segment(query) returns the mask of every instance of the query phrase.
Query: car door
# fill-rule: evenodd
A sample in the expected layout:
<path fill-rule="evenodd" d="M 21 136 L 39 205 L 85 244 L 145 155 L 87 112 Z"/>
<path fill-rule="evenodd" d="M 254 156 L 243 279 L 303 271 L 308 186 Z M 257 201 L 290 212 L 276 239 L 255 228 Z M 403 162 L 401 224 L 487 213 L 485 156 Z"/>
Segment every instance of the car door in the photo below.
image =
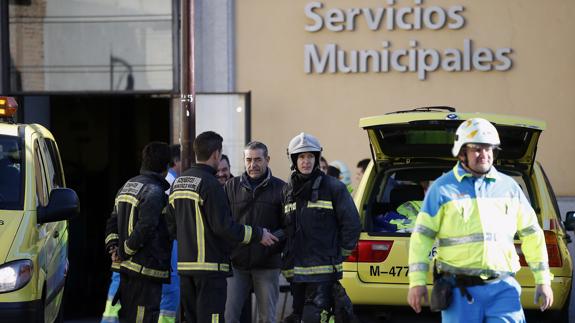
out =
<path fill-rule="evenodd" d="M 46 288 L 45 297 L 46 307 L 45 312 L 46 318 L 52 318 L 57 315 L 61 301 L 62 296 L 61 292 L 64 286 L 68 263 L 67 262 L 67 226 L 66 221 L 52 222 L 39 224 L 39 241 L 43 260 L 43 269 L 46 274 Z M 34 141 L 35 160 L 37 161 L 36 170 L 37 177 L 40 177 L 42 184 L 41 194 L 42 198 L 39 198 L 39 205 L 46 206 L 49 200 L 50 191 L 55 188 L 63 186 L 63 178 L 61 170 L 59 158 L 55 162 L 54 153 L 50 151 L 51 139 L 47 139 L 41 136 L 37 136 Z M 36 184 L 40 185 L 38 179 Z"/>

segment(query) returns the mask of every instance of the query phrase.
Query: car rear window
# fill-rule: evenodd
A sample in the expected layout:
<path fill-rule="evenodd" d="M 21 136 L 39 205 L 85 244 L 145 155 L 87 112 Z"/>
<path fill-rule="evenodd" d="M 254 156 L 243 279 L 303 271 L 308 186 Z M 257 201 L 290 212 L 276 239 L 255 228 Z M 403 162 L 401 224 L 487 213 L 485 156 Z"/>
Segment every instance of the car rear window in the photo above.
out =
<path fill-rule="evenodd" d="M 365 209 L 364 229 L 369 232 L 392 233 L 412 233 L 414 222 L 428 187 L 442 174 L 450 171 L 453 167 L 420 167 L 414 168 L 410 167 L 385 171 L 380 173 L 374 184 L 368 204 Z M 532 198 L 533 193 L 529 183 L 521 173 L 510 169 L 498 168 L 499 171 L 513 178 L 521 188 L 534 209 L 538 209 Z"/>
<path fill-rule="evenodd" d="M 23 203 L 23 173 L 24 163 L 22 141 L 19 137 L 0 135 L 0 209 L 7 210 L 22 209 Z"/>
<path fill-rule="evenodd" d="M 379 126 L 372 128 L 373 133 L 376 137 L 380 147 L 385 155 L 393 157 L 403 157 L 407 158 L 426 157 L 452 157 L 451 152 L 453 145 L 456 130 L 462 121 L 418 121 L 407 124 L 399 124 Z M 522 127 L 500 126 L 496 125 L 500 136 L 502 150 L 499 154 L 499 159 L 513 160 L 518 159 L 524 156 L 532 139 L 533 133 L 540 130 Z"/>

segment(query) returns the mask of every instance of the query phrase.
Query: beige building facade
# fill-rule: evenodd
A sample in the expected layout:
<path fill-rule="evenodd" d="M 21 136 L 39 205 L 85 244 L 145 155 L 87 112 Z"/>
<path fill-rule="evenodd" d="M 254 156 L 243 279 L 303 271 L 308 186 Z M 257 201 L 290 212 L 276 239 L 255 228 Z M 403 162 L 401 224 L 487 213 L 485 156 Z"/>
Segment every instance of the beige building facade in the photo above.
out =
<path fill-rule="evenodd" d="M 422 106 L 446 105 L 454 107 L 461 112 L 485 112 L 524 116 L 543 120 L 548 123 L 539 144 L 538 159 L 546 169 L 558 195 L 575 195 L 575 174 L 571 167 L 575 154 L 575 146 L 571 141 L 575 139 L 575 45 L 570 36 L 575 27 L 575 2 L 566 0 L 535 1 L 531 0 L 440 1 L 424 0 L 411 1 L 339 0 L 322 1 L 302 0 L 244 0 L 236 2 L 236 90 L 252 92 L 252 138 L 269 143 L 272 159 L 271 165 L 275 175 L 286 179 L 289 167 L 285 149 L 290 139 L 301 131 L 310 132 L 319 138 L 324 148 L 324 156 L 329 160 L 343 160 L 354 173 L 357 161 L 370 155 L 366 133 L 358 127 L 358 120 L 363 117 Z"/>

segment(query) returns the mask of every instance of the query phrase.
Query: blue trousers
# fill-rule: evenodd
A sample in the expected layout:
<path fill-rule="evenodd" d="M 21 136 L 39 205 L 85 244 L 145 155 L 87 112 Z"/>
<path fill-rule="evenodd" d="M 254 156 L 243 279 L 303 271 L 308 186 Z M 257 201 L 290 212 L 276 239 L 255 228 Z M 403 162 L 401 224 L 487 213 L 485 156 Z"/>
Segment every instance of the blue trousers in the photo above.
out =
<path fill-rule="evenodd" d="M 170 279 L 171 279 L 170 284 L 162 284 L 162 296 L 160 306 L 160 312 L 159 323 L 171 323 L 175 322 L 180 300 L 180 284 L 179 277 L 177 273 L 177 241 L 174 239 L 173 244 L 171 258 L 171 264 L 172 270 Z M 119 300 L 114 307 L 112 305 L 112 301 L 118 290 L 120 282 L 120 274 L 116 272 L 112 272 L 111 282 L 109 287 L 107 300 L 105 310 L 102 317 L 101 323 L 119 323 L 118 314 L 121 307 Z"/>
<path fill-rule="evenodd" d="M 472 302 L 468 300 L 456 286 L 453 290 L 453 299 L 451 304 L 446 310 L 442 311 L 442 322 L 456 323 L 460 322 L 473 323 L 475 322 L 480 323 L 512 322 L 516 323 L 525 322 L 525 316 L 520 302 L 521 288 L 519 284 L 514 277 L 508 276 L 506 278 L 485 284 L 466 288 L 472 297 Z"/>
<path fill-rule="evenodd" d="M 160 306 L 160 314 L 159 323 L 171 323 L 175 322 L 180 300 L 180 283 L 177 271 L 177 242 L 175 239 L 173 242 L 171 258 L 171 266 L 172 270 L 170 278 L 170 284 L 166 284 L 162 285 L 162 296 Z"/>

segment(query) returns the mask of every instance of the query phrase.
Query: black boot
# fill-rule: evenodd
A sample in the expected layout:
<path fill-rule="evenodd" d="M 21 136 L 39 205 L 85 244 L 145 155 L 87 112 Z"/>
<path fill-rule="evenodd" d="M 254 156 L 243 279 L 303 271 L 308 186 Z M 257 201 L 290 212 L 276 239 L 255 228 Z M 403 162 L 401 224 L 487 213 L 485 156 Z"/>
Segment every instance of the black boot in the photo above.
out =
<path fill-rule="evenodd" d="M 295 313 L 293 313 L 283 319 L 281 323 L 300 323 L 301 321 L 301 316 Z"/>

